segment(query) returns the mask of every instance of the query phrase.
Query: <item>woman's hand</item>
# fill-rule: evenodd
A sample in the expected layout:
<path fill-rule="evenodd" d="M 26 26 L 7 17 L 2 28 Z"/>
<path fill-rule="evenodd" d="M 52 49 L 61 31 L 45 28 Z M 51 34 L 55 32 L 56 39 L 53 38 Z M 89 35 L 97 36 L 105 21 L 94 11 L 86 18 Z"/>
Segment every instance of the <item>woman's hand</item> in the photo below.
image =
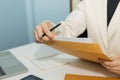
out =
<path fill-rule="evenodd" d="M 108 61 L 107 61 L 100 59 L 100 63 L 108 70 L 111 72 L 116 73 L 114 74 L 120 75 L 120 55 L 116 56 L 115 56 L 111 58 L 112 62 Z"/>
<path fill-rule="evenodd" d="M 50 21 L 45 21 L 36 26 L 35 30 L 34 31 L 34 36 L 35 40 L 37 43 L 41 43 L 45 41 L 48 41 L 54 38 L 54 34 L 53 33 L 49 31 L 51 29 L 52 25 Z M 45 32 L 46 36 L 42 37 L 42 36 Z"/>

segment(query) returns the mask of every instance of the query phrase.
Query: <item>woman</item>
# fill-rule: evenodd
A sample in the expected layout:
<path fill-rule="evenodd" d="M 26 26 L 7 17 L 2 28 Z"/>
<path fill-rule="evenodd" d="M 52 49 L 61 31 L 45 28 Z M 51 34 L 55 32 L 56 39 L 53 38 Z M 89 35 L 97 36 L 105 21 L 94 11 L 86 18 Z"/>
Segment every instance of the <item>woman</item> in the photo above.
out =
<path fill-rule="evenodd" d="M 69 15 L 65 21 L 63 21 L 61 26 L 60 26 L 52 32 L 49 31 L 50 29 L 53 25 L 53 23 L 49 21 L 45 21 L 41 23 L 36 27 L 34 32 L 35 34 L 35 38 L 36 42 L 40 43 L 46 41 L 48 41 L 55 38 L 53 37 L 56 35 L 58 35 L 70 37 L 77 37 L 78 35 L 83 33 L 86 28 L 88 32 L 88 37 L 92 39 L 94 43 L 95 42 L 98 43 L 102 49 L 104 53 L 110 57 L 111 57 L 112 61 L 113 62 L 106 61 L 101 59 L 100 62 L 103 66 L 111 72 L 115 73 L 116 74 L 120 75 L 120 39 L 120 19 L 120 7 L 119 0 L 82 0 L 79 4 L 76 10 L 75 10 Z M 41 37 L 44 32 L 47 36 L 46 36 L 42 38 Z"/>

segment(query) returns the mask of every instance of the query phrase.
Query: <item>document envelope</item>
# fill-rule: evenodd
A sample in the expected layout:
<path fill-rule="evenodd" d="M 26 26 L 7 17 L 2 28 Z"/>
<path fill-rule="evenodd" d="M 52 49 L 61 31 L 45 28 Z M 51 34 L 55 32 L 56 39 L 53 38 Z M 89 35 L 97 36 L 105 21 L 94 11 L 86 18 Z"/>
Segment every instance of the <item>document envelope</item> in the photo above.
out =
<path fill-rule="evenodd" d="M 120 80 L 120 78 L 116 78 L 104 77 L 91 76 L 87 76 L 77 75 L 68 74 L 65 76 L 65 80 Z"/>
<path fill-rule="evenodd" d="M 100 58 L 103 59 L 110 61 L 111 61 L 110 58 L 105 55 L 102 51 L 97 43 L 89 43 L 75 42 L 69 41 L 57 40 L 53 40 L 51 41 L 46 42 L 43 44 L 45 44 L 56 49 L 68 54 L 78 57 L 80 57 L 80 58 L 95 62 L 98 62 L 99 63 L 98 59 Z"/>

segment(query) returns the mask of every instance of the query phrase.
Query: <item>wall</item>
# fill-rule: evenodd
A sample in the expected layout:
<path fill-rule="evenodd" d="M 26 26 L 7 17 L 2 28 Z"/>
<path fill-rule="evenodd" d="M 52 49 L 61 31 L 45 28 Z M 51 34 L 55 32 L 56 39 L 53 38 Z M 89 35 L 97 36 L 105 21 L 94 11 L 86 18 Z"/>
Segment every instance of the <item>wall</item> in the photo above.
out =
<path fill-rule="evenodd" d="M 18 46 L 25 44 L 29 42 L 28 37 L 27 23 L 26 16 L 25 0 L 0 0 L 0 50 L 2 50 Z"/>
<path fill-rule="evenodd" d="M 15 47 L 29 43 L 34 42 L 33 31 L 35 26 L 42 21 L 46 20 L 47 19 L 51 20 L 57 23 L 58 22 L 65 19 L 69 13 L 69 0 L 0 0 L 0 50 L 3 50 Z"/>
<path fill-rule="evenodd" d="M 69 6 L 69 0 L 34 0 L 35 2 L 34 6 L 35 4 L 35 24 L 39 24 L 38 23 L 43 21 L 47 19 L 47 20 L 51 20 L 56 23 L 60 21 L 65 19 L 68 15 L 70 11 Z"/>

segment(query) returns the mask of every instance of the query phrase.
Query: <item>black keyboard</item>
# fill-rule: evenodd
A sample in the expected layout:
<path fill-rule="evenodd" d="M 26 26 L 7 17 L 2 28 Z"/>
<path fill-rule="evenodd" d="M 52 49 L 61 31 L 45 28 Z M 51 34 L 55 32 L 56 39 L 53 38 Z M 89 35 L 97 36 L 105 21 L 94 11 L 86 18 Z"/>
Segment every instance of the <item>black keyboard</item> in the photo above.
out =
<path fill-rule="evenodd" d="M 2 76 L 6 75 L 6 74 L 0 65 L 0 76 Z"/>

